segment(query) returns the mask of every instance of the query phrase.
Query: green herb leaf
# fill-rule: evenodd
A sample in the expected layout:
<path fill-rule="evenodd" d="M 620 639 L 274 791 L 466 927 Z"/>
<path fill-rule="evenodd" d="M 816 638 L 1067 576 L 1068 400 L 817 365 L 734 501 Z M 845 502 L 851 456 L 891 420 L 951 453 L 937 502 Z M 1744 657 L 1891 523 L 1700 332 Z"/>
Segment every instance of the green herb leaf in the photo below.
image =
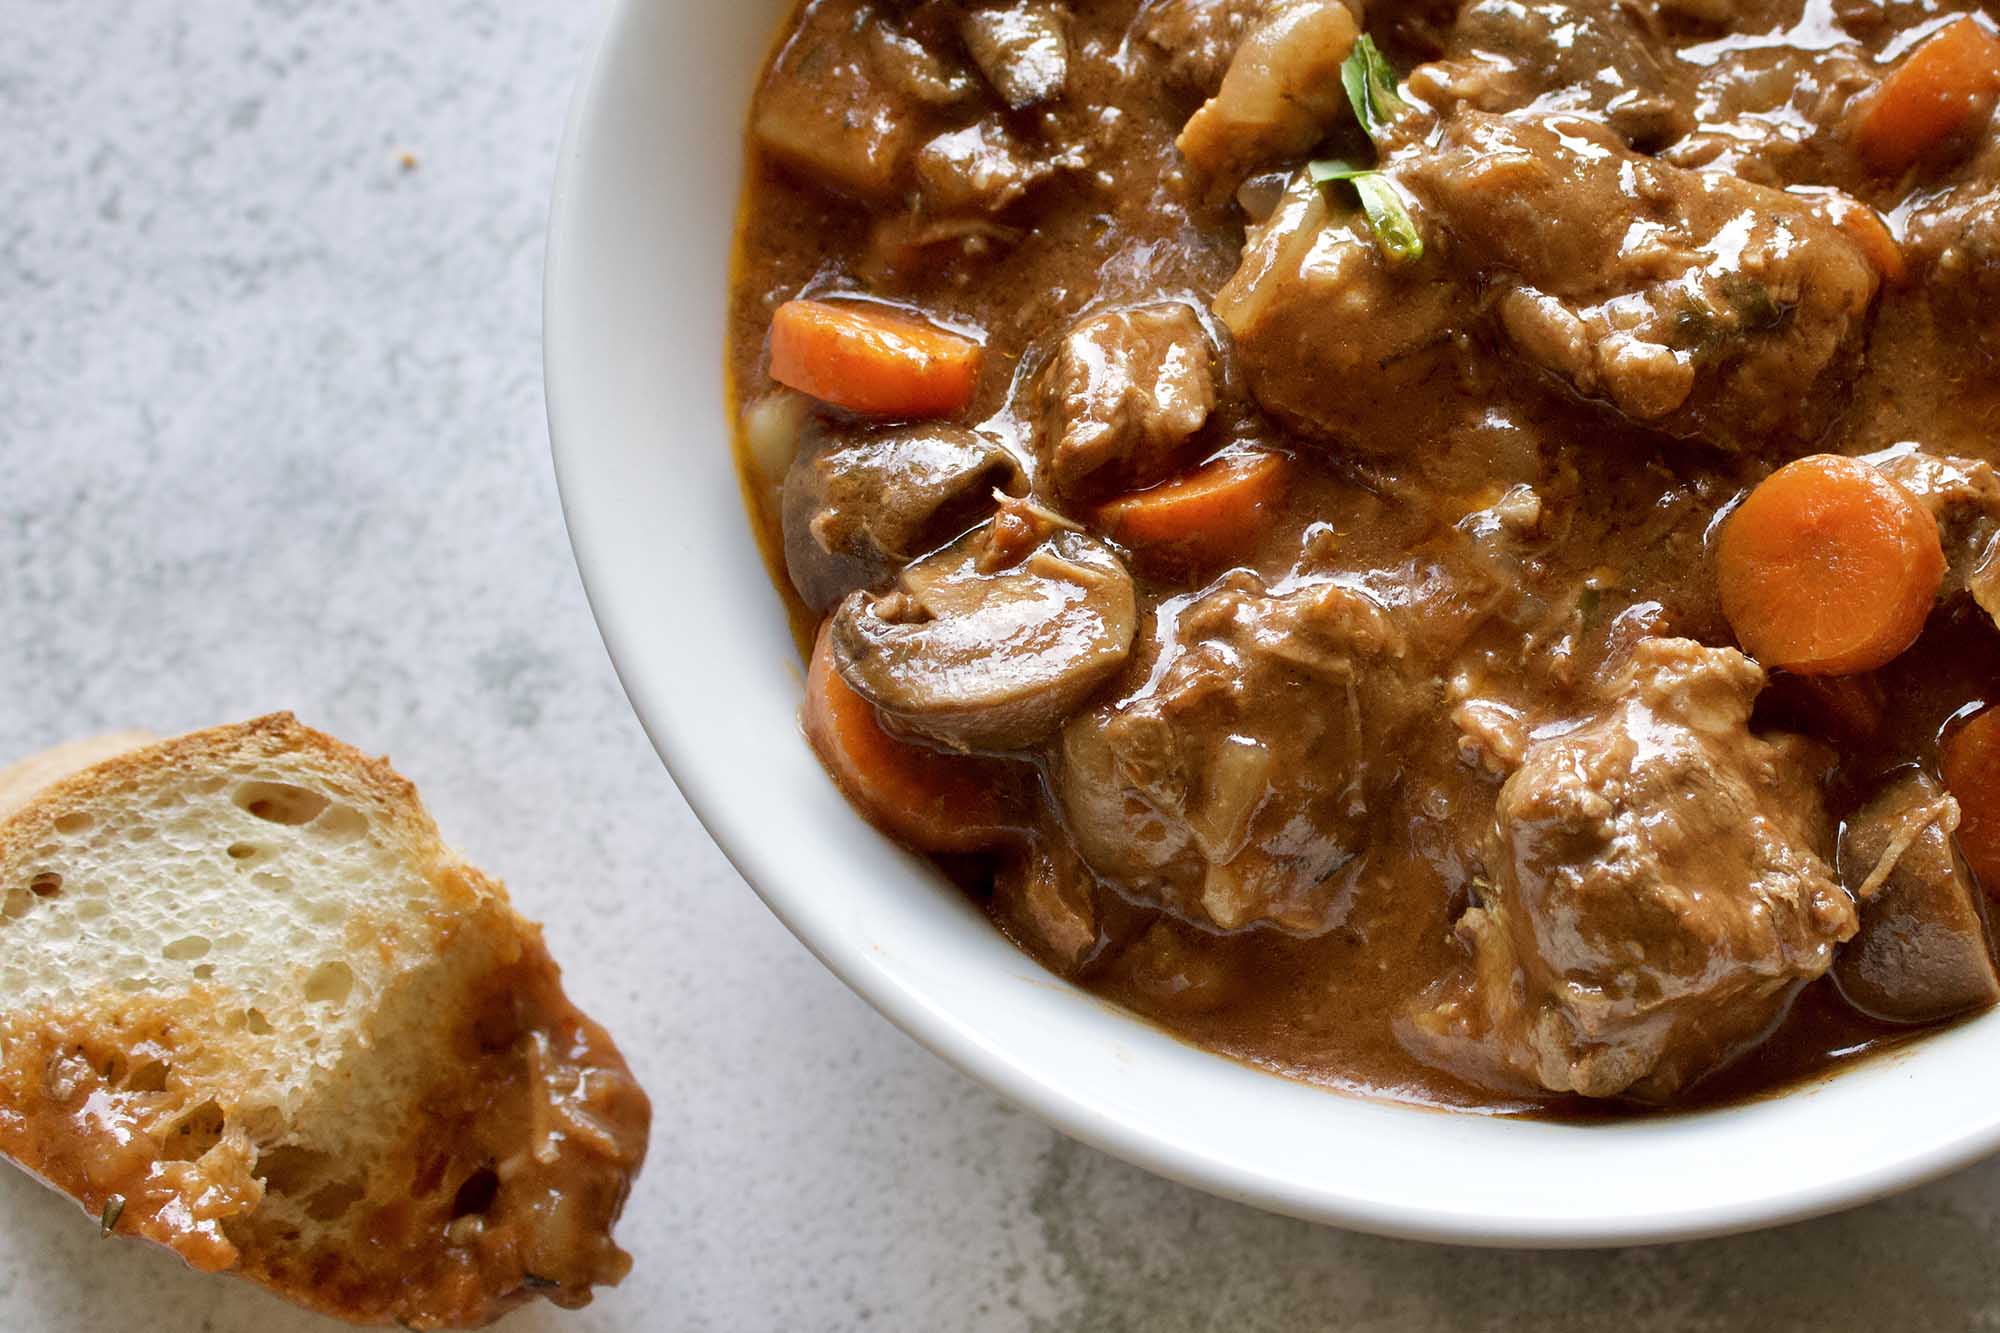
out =
<path fill-rule="evenodd" d="M 1392 263 L 1407 263 L 1420 259 L 1424 252 L 1423 241 L 1397 187 L 1379 170 L 1357 167 L 1336 158 L 1311 161 L 1307 167 L 1308 179 L 1318 188 L 1343 181 L 1354 189 L 1379 245 Z"/>
<path fill-rule="evenodd" d="M 1383 174 L 1376 172 L 1355 176 L 1352 180 L 1379 245 L 1393 263 L 1408 263 L 1421 259 L 1424 252 L 1423 242 L 1396 186 Z"/>
<path fill-rule="evenodd" d="M 112 1194 L 107 1198 L 100 1216 L 100 1233 L 103 1238 L 112 1235 L 126 1205 L 126 1200 L 122 1195 Z"/>
<path fill-rule="evenodd" d="M 1424 252 L 1423 241 L 1398 189 L 1388 177 L 1376 172 L 1356 176 L 1351 180 L 1360 196 L 1364 211 L 1383 250 L 1393 262 L 1404 263 L 1420 260 Z"/>
<path fill-rule="evenodd" d="M 1743 274 L 1729 273 L 1719 279 L 1719 286 L 1734 308 L 1742 326 L 1753 331 L 1767 331 L 1784 322 L 1785 312 L 1768 287 L 1754 279 Z"/>
<path fill-rule="evenodd" d="M 1315 186 L 1323 186 L 1332 182 L 1352 180 L 1356 176 L 1372 172 L 1375 168 L 1359 166 L 1340 159 L 1317 159 L 1309 162 L 1306 168 L 1309 180 Z"/>
<path fill-rule="evenodd" d="M 1370 138 L 1379 144 L 1389 126 L 1409 109 L 1399 94 L 1394 71 L 1368 34 L 1361 34 L 1341 67 L 1342 82 L 1359 123 Z"/>

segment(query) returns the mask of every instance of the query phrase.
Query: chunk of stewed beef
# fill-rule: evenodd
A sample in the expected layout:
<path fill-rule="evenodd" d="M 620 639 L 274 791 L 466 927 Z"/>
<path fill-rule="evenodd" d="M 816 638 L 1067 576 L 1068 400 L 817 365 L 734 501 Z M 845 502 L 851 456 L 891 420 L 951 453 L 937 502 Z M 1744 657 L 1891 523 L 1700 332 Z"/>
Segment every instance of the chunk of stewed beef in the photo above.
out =
<path fill-rule="evenodd" d="M 1730 449 L 1755 449 L 1775 438 L 1811 439 L 1831 420 L 1858 365 L 1878 278 L 1858 247 L 1799 198 L 1730 177 L 1685 171 L 1627 151 L 1595 123 L 1566 117 L 1502 117 L 1469 111 L 1448 121 L 1435 150 L 1410 154 L 1395 168 L 1447 248 L 1461 281 L 1476 281 L 1495 299 L 1500 324 L 1517 351 L 1585 396 L 1606 401 L 1637 423 Z"/>
<path fill-rule="evenodd" d="M 1882 72 L 1863 45 L 1836 41 L 1808 52 L 1792 46 L 1732 45 L 1700 64 L 1697 86 L 1687 104 L 1697 109 L 1699 124 L 1660 153 L 1676 166 L 1721 173 L 1773 186 L 1807 182 L 1838 182 L 1852 179 L 1849 114 L 1859 98 L 1879 80 Z"/>
<path fill-rule="evenodd" d="M 979 216 L 999 214 L 1055 175 L 1059 167 L 1053 158 L 1035 151 L 996 118 L 990 117 L 934 137 L 916 153 L 914 172 L 925 216 Z"/>
<path fill-rule="evenodd" d="M 1929 775 L 1912 767 L 1894 776 L 1843 828 L 1839 860 L 1843 879 L 1860 903 L 1858 931 L 1840 950 L 1832 969 L 1843 996 L 1862 1011 L 1891 1022 L 1926 1023 L 2000 1001 L 2000 982 L 1991 957 L 1979 891 L 1952 840 L 1961 818 L 1957 802 Z"/>
<path fill-rule="evenodd" d="M 1874 458 L 1878 467 L 1928 508 L 1936 521 L 1948 568 L 1939 595 L 1948 600 L 1970 594 L 1987 615 L 2000 625 L 2000 472 L 1984 460 L 1936 454 L 1920 449 L 1900 449 Z"/>
<path fill-rule="evenodd" d="M 821 4 L 808 7 L 799 26 L 776 58 L 757 96 L 751 136 L 761 150 L 791 170 L 832 190 L 870 200 L 890 199 L 902 186 L 920 134 L 922 102 L 899 91 L 896 68 L 886 78 L 871 34 L 881 23 L 870 10 L 851 11 L 842 6 Z"/>
<path fill-rule="evenodd" d="M 1342 902 L 1336 872 L 1362 852 L 1372 812 L 1393 786 L 1399 771 L 1394 739 L 1412 719 L 1422 697 L 1404 667 L 1402 637 L 1388 613 L 1363 592 L 1326 581 L 1273 590 L 1245 571 L 1191 601 L 1162 609 L 1155 632 L 1157 658 L 1135 689 L 1071 720 L 1062 733 L 1053 783 L 1067 827 L 1090 867 L 1128 895 L 1226 931 L 1264 922 L 1307 934 L 1332 925 Z"/>
<path fill-rule="evenodd" d="M 1037 436 L 1042 481 L 1050 493 L 1065 500 L 1111 488 L 1144 486 L 1170 474 L 1183 446 L 1206 422 L 1215 402 L 1214 349 L 1195 309 L 1181 302 L 1170 302 L 1094 314 L 1075 323 L 1059 344 L 1040 378 L 1041 421 Z"/>
<path fill-rule="evenodd" d="M 1408 81 L 1411 92 L 1442 115 L 1465 109 L 1498 112 L 1529 108 L 1597 113 L 1632 146 L 1653 152 L 1693 129 L 1694 119 L 1688 109 L 1695 70 L 1679 60 L 1651 14 L 1633 0 L 1542 0 L 1473 0 L 1461 9 L 1441 59 L 1413 70 Z"/>
<path fill-rule="evenodd" d="M 1121 904 L 1100 885 L 1060 830 L 1046 830 L 1005 857 L 996 870 L 991 907 L 995 918 L 1009 935 L 1052 970 L 1063 976 L 1076 976 L 1098 956 L 1113 929 L 1138 910 Z"/>
<path fill-rule="evenodd" d="M 1016 0 L 1012 3 L 986 5 L 966 10 L 959 24 L 959 34 L 972 61 L 1009 109 L 1019 111 L 1061 98 L 1066 88 L 1070 60 L 1065 11 L 1049 0 Z"/>
<path fill-rule="evenodd" d="M 1501 790 L 1484 857 L 1489 874 L 1457 928 L 1474 957 L 1465 975 L 1415 1025 L 1422 1041 L 1483 1040 L 1514 1075 L 1548 1091 L 1664 1100 L 1728 1061 L 1764 1033 L 1803 983 L 1822 974 L 1856 926 L 1855 906 L 1826 863 L 1832 835 L 1819 790 L 1813 746 L 1790 736 L 1755 736 L 1747 723 L 1765 673 L 1739 653 L 1675 639 L 1642 640 L 1598 712 L 1533 742 Z"/>
<path fill-rule="evenodd" d="M 992 510 L 995 489 L 1016 494 L 1026 490 L 1021 463 L 1001 443 L 967 428 L 940 422 L 878 427 L 811 422 L 806 425 L 783 487 L 781 509 L 787 571 L 801 598 L 815 610 L 825 610 L 853 590 L 881 584 L 899 567 L 965 531 Z"/>
<path fill-rule="evenodd" d="M 1976 158 L 1965 167 L 1955 183 L 1912 195 L 1902 226 L 1905 256 L 1922 278 L 1939 314 L 1955 336 L 1963 339 L 1965 350 L 1977 350 L 1986 362 L 2000 355 L 2000 334 L 1991 313 L 2000 298 L 2000 191 L 1994 187 L 2000 176 L 2000 134 L 1989 133 Z"/>
<path fill-rule="evenodd" d="M 1391 266 L 1358 209 L 1334 202 L 1300 175 L 1264 224 L 1250 228 L 1240 266 L 1214 298 L 1213 311 L 1230 333 L 1239 366 L 1260 406 L 1302 433 L 1366 452 L 1388 452 L 1408 445 L 1411 403 L 1435 396 L 1426 383 L 1449 372 L 1453 331 L 1474 318 L 1467 289 L 1450 281 L 1434 257 L 1416 266 Z"/>
<path fill-rule="evenodd" d="M 1137 44 L 1158 62 L 1164 84 L 1183 96 L 1206 100 L 1220 85 L 1232 55 L 1263 9 L 1263 0 L 1151 0 L 1142 9 L 1133 27 Z"/>
<path fill-rule="evenodd" d="M 887 90 L 917 104 L 945 108 L 955 107 L 969 101 L 977 91 L 977 81 L 949 54 L 917 38 L 888 12 L 878 13 L 862 30 L 873 70 Z"/>

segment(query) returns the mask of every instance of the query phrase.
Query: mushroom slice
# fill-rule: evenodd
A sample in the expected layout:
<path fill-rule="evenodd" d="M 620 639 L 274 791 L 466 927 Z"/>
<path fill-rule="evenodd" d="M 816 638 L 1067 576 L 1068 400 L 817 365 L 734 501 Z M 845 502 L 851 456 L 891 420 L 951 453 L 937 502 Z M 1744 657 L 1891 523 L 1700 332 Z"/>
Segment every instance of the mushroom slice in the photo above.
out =
<path fill-rule="evenodd" d="M 960 25 L 960 35 L 975 65 L 1009 108 L 1017 111 L 1062 97 L 1068 76 L 1069 50 L 1062 11 L 1044 0 L 1028 0 L 1024 3 L 967 11 Z"/>
<path fill-rule="evenodd" d="M 1890 1022 L 1926 1023 L 2000 1002 L 2000 980 L 1991 958 L 1978 891 L 1951 838 L 1961 818 L 1958 804 L 1928 773 L 1908 768 L 1883 787 L 1846 825 L 1841 842 L 1840 868 L 1859 904 L 1859 929 L 1837 954 L 1832 970 L 1843 997 L 1862 1012 Z"/>
<path fill-rule="evenodd" d="M 786 477 L 781 501 L 786 567 L 801 597 L 815 610 L 825 610 L 854 589 L 880 584 L 898 566 L 965 531 L 991 511 L 993 490 L 1024 491 L 1027 483 L 1018 459 L 997 441 L 966 428 L 945 423 L 929 422 L 888 427 L 831 428 L 822 422 L 808 427 Z"/>
<path fill-rule="evenodd" d="M 903 570 L 894 588 L 881 594 L 853 593 L 836 610 L 832 631 L 834 662 L 845 682 L 873 703 L 891 725 L 956 750 L 1020 750 L 1043 740 L 1126 662 L 1136 630 L 1134 582 L 1115 554 L 1101 541 L 1038 516 L 1025 505 L 1008 505 L 1000 516 Z"/>

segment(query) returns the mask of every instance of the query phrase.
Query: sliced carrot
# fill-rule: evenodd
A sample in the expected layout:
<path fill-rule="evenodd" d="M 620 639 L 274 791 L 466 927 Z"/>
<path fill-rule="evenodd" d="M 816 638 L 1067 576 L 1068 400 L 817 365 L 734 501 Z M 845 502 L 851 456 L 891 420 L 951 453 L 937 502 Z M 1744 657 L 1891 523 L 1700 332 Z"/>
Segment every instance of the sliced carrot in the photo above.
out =
<path fill-rule="evenodd" d="M 972 400 L 983 355 L 981 347 L 971 340 L 904 315 L 865 305 L 796 299 L 777 308 L 770 330 L 770 374 L 775 381 L 837 406 L 868 415 L 891 417 L 951 416 L 965 409 Z"/>
<path fill-rule="evenodd" d="M 1836 455 L 1813 455 L 1782 467 L 1759 484 L 1725 522 L 1714 553 L 1722 607 L 1741 644 L 1765 665 L 1808 675 L 1842 675 L 1876 668 L 1895 658 L 1917 638 L 1936 599 L 1946 566 L 1934 518 L 1910 494 L 1869 463 Z"/>
<path fill-rule="evenodd" d="M 810 660 L 802 719 L 807 738 L 840 787 L 870 821 L 894 837 L 922 851 L 972 852 L 1007 840 L 1014 832 L 1007 776 L 1003 762 L 941 753 L 898 739 L 885 731 L 873 706 L 844 683 L 832 665 L 830 621 L 819 631 Z"/>
<path fill-rule="evenodd" d="M 1854 124 L 1855 146 L 1870 166 L 1885 173 L 1903 170 L 1974 117 L 2000 87 L 2000 41 L 1969 14 L 1940 29 L 1911 52 L 1862 104 Z"/>
<path fill-rule="evenodd" d="M 1272 512 L 1282 500 L 1287 477 L 1287 458 L 1280 453 L 1262 452 L 1223 456 L 1178 479 L 1107 502 L 1097 509 L 1098 525 L 1120 543 L 1155 556 L 1165 556 L 1200 564 L 1212 564 L 1248 554 Z"/>
<path fill-rule="evenodd" d="M 1942 742 L 1940 757 L 1941 776 L 1962 810 L 1958 833 L 1960 849 L 1989 892 L 2000 897 L 2000 709 L 1987 708 L 1949 731 Z"/>

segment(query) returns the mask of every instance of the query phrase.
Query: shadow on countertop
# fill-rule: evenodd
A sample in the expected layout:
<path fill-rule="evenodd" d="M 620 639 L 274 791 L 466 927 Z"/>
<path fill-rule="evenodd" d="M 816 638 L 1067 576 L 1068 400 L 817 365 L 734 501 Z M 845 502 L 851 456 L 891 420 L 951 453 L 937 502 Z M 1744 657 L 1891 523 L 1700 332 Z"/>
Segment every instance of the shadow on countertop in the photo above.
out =
<path fill-rule="evenodd" d="M 1065 1333 L 1174 1333 L 1338 1329 L 1345 1333 L 1458 1333 L 1510 1329 L 1691 1333 L 1695 1330 L 1986 1328 L 2000 1318 L 2000 1281 L 1991 1240 L 2000 1162 L 1984 1163 L 1947 1180 L 1847 1213 L 1739 1237 L 1653 1247 L 1565 1252 L 1487 1250 L 1390 1240 L 1327 1229 L 1207 1199 L 1062 1139 L 1049 1148 L 1033 1207 L 1074 1304 L 1031 1327 Z"/>

